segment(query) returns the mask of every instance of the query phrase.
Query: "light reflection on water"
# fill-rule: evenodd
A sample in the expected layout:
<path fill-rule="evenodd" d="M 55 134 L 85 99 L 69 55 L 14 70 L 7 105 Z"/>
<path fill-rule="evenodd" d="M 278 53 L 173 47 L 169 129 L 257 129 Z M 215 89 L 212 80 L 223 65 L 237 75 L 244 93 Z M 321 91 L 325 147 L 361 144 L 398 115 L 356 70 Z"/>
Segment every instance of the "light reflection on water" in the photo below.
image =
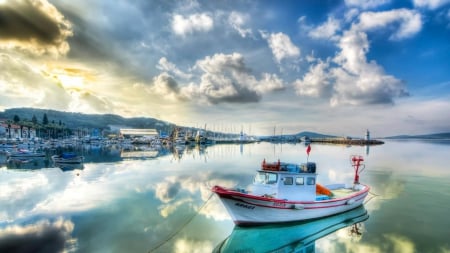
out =
<path fill-rule="evenodd" d="M 64 171 L 44 164 L 41 168 L 12 168 L 4 164 L 0 171 L 0 253 L 17 245 L 42 246 L 45 239 L 54 238 L 44 243 L 55 248 L 75 252 L 186 252 L 211 252 L 233 232 L 234 225 L 216 196 L 211 197 L 210 186 L 217 185 L 246 187 L 251 183 L 253 174 L 264 158 L 268 161 L 280 159 L 284 161 L 301 162 L 306 160 L 305 145 L 259 143 L 243 145 L 216 145 L 201 149 L 178 150 L 174 152 L 163 151 L 154 156 L 144 157 L 140 154 L 123 155 L 122 151 L 115 149 L 83 149 L 83 153 L 87 158 L 83 168 Z M 450 172 L 447 168 L 450 145 L 430 142 L 400 142 L 388 141 L 385 145 L 371 147 L 367 156 L 365 147 L 355 146 L 313 145 L 309 160 L 318 163 L 319 183 L 352 182 L 353 173 L 348 161 L 351 154 L 363 154 L 366 158 L 366 169 L 361 176 L 361 182 L 371 186 L 372 198 L 364 205 L 370 216 L 364 223 L 365 230 L 358 240 L 348 236 L 348 229 L 340 229 L 316 240 L 314 244 L 314 252 L 443 252 L 450 250 L 448 240 L 450 221 L 446 218 L 450 194 L 446 189 L 450 189 Z"/>

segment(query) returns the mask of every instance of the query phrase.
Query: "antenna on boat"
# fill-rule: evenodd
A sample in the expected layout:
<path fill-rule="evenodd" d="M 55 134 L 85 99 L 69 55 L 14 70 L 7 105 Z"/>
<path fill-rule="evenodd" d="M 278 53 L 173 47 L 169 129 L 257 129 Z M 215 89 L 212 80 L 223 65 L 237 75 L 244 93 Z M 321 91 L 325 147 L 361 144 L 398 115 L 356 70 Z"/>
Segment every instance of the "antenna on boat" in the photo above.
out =
<path fill-rule="evenodd" d="M 354 185 L 359 184 L 359 173 L 361 173 L 365 168 L 365 164 L 363 164 L 364 160 L 364 159 L 362 156 L 358 155 L 352 155 L 351 158 L 352 167 L 355 169 L 354 184 Z"/>

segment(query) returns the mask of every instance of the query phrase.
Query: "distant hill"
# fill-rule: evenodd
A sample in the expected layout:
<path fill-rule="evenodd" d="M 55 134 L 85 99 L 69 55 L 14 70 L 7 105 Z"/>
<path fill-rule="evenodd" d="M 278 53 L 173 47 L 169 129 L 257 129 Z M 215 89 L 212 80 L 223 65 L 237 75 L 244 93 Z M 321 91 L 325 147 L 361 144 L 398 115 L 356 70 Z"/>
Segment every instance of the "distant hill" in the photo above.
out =
<path fill-rule="evenodd" d="M 332 138 L 337 136 L 335 136 L 322 134 L 308 131 L 304 131 L 296 134 L 288 134 L 278 135 L 264 136 L 260 136 L 260 139 L 263 140 L 267 140 L 278 141 L 285 140 L 289 141 L 298 140 L 303 137 L 306 136 L 310 138 Z"/>
<path fill-rule="evenodd" d="M 87 128 L 110 129 L 115 127 L 128 128 L 150 128 L 162 131 L 166 131 L 170 128 L 175 126 L 174 124 L 152 118 L 139 117 L 127 118 L 112 114 L 88 114 L 65 112 L 53 110 L 29 108 L 15 108 L 11 109 L 7 109 L 3 112 L 0 112 L 0 119 L 8 119 L 12 120 L 15 114 L 22 120 L 31 120 L 34 115 L 40 123 L 43 121 L 44 114 L 46 114 L 49 122 L 53 121 L 57 124 L 60 120 L 66 126 L 71 129 L 80 128 Z"/>
<path fill-rule="evenodd" d="M 432 134 L 416 135 L 399 135 L 395 136 L 385 137 L 385 139 L 450 139 L 450 132 L 446 132 L 448 133 L 436 133 Z"/>
<path fill-rule="evenodd" d="M 294 135 L 297 136 L 299 138 L 306 136 L 310 138 L 332 138 L 337 136 L 328 135 L 312 132 L 307 131 L 303 131 L 296 134 Z"/>

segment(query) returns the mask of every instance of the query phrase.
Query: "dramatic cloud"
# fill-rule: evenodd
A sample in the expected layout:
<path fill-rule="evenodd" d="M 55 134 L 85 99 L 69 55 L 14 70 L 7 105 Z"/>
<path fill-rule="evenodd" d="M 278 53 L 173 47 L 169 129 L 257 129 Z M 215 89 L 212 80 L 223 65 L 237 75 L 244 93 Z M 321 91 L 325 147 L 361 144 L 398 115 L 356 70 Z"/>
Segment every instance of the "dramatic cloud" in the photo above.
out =
<path fill-rule="evenodd" d="M 69 50 L 69 45 L 66 40 L 72 33 L 71 23 L 65 19 L 63 15 L 52 5 L 45 0 L 34 1 L 28 0 L 12 0 L 5 4 L 0 4 L 0 48 L 14 49 L 15 48 L 36 54 L 41 54 L 48 53 L 54 55 L 66 54 Z"/>
<path fill-rule="evenodd" d="M 206 58 L 197 62 L 194 69 L 200 69 L 203 73 L 201 76 L 200 84 L 198 85 L 192 83 L 186 87 L 183 86 L 181 94 L 185 95 L 192 100 L 197 99 L 205 99 L 210 103 L 216 104 L 221 102 L 238 103 L 256 102 L 260 100 L 262 93 L 283 89 L 283 83 L 276 75 L 272 75 L 265 73 L 262 74 L 262 80 L 257 80 L 251 73 L 251 71 L 244 62 L 244 57 L 236 52 L 230 55 L 218 54 Z"/>
<path fill-rule="evenodd" d="M 283 33 L 277 33 L 267 34 L 263 32 L 261 32 L 261 34 L 267 41 L 271 49 L 277 63 L 279 63 L 284 59 L 295 59 L 299 57 L 300 55 L 300 49 L 292 43 L 292 42 L 288 35 L 287 35 Z"/>
<path fill-rule="evenodd" d="M 335 80 L 334 89 L 334 93 L 330 101 L 331 105 L 348 104 L 354 105 L 367 104 L 376 104 L 393 103 L 393 98 L 409 95 L 403 83 L 399 80 L 392 76 L 385 74 L 383 68 L 372 61 L 367 63 L 366 55 L 369 47 L 368 43 L 367 34 L 353 29 L 344 33 L 339 43 L 340 53 L 334 58 L 334 62 L 340 67 L 330 69 L 330 73 Z"/>
<path fill-rule="evenodd" d="M 206 32 L 212 29 L 214 25 L 213 19 L 209 15 L 205 13 L 199 14 L 194 14 L 187 17 L 177 14 L 174 15 L 172 21 L 172 29 L 174 33 L 178 35 L 183 36 L 197 32 Z"/>
<path fill-rule="evenodd" d="M 153 117 L 179 124 L 208 121 L 214 116 L 241 123 L 251 121 L 251 116 L 264 113 L 265 117 L 253 125 L 255 133 L 266 134 L 273 125 L 273 121 L 282 122 L 285 131 L 295 131 L 304 126 L 304 121 L 292 120 L 293 112 L 305 117 L 314 117 L 316 121 L 309 121 L 312 127 L 323 119 L 312 115 L 313 109 L 330 110 L 329 105 L 340 105 L 331 110 L 341 110 L 345 105 L 400 104 L 398 98 L 410 93 L 423 97 L 422 87 L 448 81 L 445 69 L 447 61 L 446 41 L 450 17 L 448 9 L 449 0 L 413 0 L 409 4 L 388 0 L 347 0 L 339 4 L 332 1 L 321 3 L 322 8 L 298 0 L 274 6 L 264 1 L 237 1 L 231 5 L 225 1 L 126 1 L 115 3 L 106 1 L 26 0 L 0 0 L 0 108 L 33 107 L 90 113 L 113 113 L 128 117 L 140 116 Z M 428 94 L 448 95 L 448 89 L 426 88 Z M 309 97 L 314 99 L 297 99 L 296 95 Z M 368 106 L 367 111 L 378 107 Z M 305 110 L 293 110 L 299 106 Z M 343 123 L 333 126 L 342 128 Z M 248 106 L 256 102 L 259 106 Z"/>
<path fill-rule="evenodd" d="M 309 71 L 302 78 L 295 81 L 293 85 L 295 86 L 298 95 L 329 98 L 332 106 L 347 104 L 353 105 L 372 104 L 392 104 L 395 97 L 409 96 L 405 84 L 391 75 L 386 74 L 383 68 L 374 61 L 368 61 L 366 56 L 369 51 L 369 42 L 366 32 L 382 28 L 394 23 L 399 23 L 399 29 L 390 37 L 393 39 L 402 39 L 410 37 L 420 31 L 421 27 L 421 18 L 419 13 L 403 9 L 376 13 L 371 12 L 367 12 L 360 14 L 359 23 L 353 24 L 351 28 L 343 33 L 339 40 L 337 45 L 340 50 L 333 59 L 331 64 L 319 60 L 315 66 L 310 67 Z"/>
<path fill-rule="evenodd" d="M 58 82 L 42 75 L 41 71 L 42 70 L 30 63 L 25 62 L 21 59 L 5 54 L 0 54 L 0 64 L 2 71 L 0 71 L 0 97 L 2 102 L 8 101 L 18 107 L 20 107 L 23 101 L 27 101 L 27 103 L 40 108 L 45 108 L 50 104 L 56 109 L 64 110 L 67 109 L 67 104 L 70 99 L 70 96 Z"/>

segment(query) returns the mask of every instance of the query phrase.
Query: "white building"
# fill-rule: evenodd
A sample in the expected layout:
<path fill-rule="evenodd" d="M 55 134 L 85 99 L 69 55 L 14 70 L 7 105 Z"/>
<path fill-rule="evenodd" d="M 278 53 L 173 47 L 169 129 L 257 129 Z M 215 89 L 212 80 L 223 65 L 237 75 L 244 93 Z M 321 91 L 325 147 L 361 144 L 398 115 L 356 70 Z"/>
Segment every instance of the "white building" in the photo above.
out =
<path fill-rule="evenodd" d="M 125 138 L 140 138 L 155 139 L 159 137 L 159 134 L 156 129 L 120 129 L 119 131 L 121 136 Z"/>

